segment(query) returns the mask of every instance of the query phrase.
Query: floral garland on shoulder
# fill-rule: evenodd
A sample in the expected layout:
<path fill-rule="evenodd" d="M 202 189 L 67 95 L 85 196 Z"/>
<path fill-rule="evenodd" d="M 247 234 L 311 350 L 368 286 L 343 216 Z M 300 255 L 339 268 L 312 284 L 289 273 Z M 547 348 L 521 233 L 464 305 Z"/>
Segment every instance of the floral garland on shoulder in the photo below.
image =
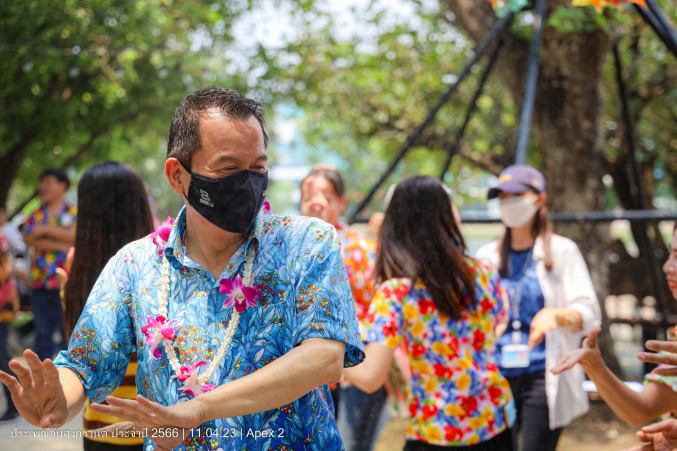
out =
<path fill-rule="evenodd" d="M 193 397 L 212 390 L 216 387 L 209 382 L 214 372 L 219 366 L 230 346 L 234 335 L 239 323 L 240 315 L 248 308 L 256 307 L 260 294 L 258 287 L 253 285 L 252 275 L 253 263 L 256 252 L 254 246 L 248 247 L 242 279 L 239 274 L 233 279 L 222 279 L 219 283 L 219 292 L 226 297 L 222 307 L 226 309 L 235 307 L 231 313 L 228 327 L 217 353 L 210 363 L 206 361 L 200 361 L 195 364 L 188 366 L 181 365 L 173 345 L 173 340 L 180 328 L 174 325 L 178 320 L 168 320 L 167 304 L 170 290 L 170 265 L 164 253 L 175 220 L 169 217 L 162 224 L 158 230 L 150 235 L 151 240 L 155 244 L 162 259 L 160 292 L 158 297 L 159 313 L 155 318 L 147 315 L 147 323 L 141 329 L 146 339 L 145 343 L 150 347 L 149 352 L 151 357 L 157 359 L 161 357 L 164 351 L 175 374 L 170 377 L 178 379 L 184 385 L 178 389 L 183 393 Z M 199 376 L 197 372 L 198 368 L 207 365 L 207 367 Z M 264 209 L 264 213 L 271 212 L 267 204 Z"/>

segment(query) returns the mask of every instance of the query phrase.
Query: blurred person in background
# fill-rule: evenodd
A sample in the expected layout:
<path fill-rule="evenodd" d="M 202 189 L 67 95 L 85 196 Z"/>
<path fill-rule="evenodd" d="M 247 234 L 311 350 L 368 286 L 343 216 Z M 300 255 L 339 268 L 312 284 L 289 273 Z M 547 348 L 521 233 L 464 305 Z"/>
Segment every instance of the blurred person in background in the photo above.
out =
<path fill-rule="evenodd" d="M 588 398 L 582 386 L 584 375 L 580 369 L 558 376 L 550 372 L 564 351 L 578 348 L 582 338 L 600 323 L 601 314 L 595 291 L 582 255 L 573 241 L 553 233 L 546 206 L 546 181 L 542 174 L 531 166 L 515 165 L 502 170 L 496 186 L 489 190 L 488 199 L 498 198 L 505 231 L 501 238 L 478 249 L 477 258 L 499 269 L 502 284 L 507 290 L 510 306 L 510 318 L 505 332 L 498 341 L 499 363 L 502 374 L 507 377 L 514 395 L 517 409 L 517 421 L 513 430 L 515 448 L 520 431 L 523 451 L 555 451 L 562 430 L 574 419 L 589 410 Z"/>
<path fill-rule="evenodd" d="M 8 220 L 6 205 L 4 203 L 0 203 L 0 231 L 5 237 L 8 243 L 10 251 L 14 257 L 25 255 L 27 250 L 23 237 L 17 226 L 12 222 Z"/>
<path fill-rule="evenodd" d="M 12 358 L 9 346 L 9 330 L 10 324 L 19 308 L 19 299 L 16 287 L 16 282 L 13 276 L 12 262 L 9 243 L 0 230 L 0 370 L 7 372 L 9 369 L 9 362 Z M 7 421 L 16 418 L 19 414 L 12 400 L 11 394 L 7 388 L 3 385 L 5 396 L 7 403 L 7 408 L 0 421 Z"/>
<path fill-rule="evenodd" d="M 408 357 L 411 374 L 407 389 L 409 413 L 405 450 L 438 450 L 447 449 L 508 451 L 512 449 L 511 425 L 515 418 L 514 404 L 507 380 L 500 374 L 495 357 L 496 331 L 507 315 L 505 308 L 506 299 L 497 275 L 491 268 L 467 256 L 465 242 L 453 214 L 450 196 L 441 183 L 431 176 L 411 176 L 397 185 L 385 213 L 379 239 L 374 278 L 380 284 L 367 313 L 365 361 L 356 367 L 344 370 L 344 377 L 367 393 L 377 390 L 385 380 L 396 348 L 402 344 Z"/>
<path fill-rule="evenodd" d="M 374 292 L 372 279 L 376 250 L 376 242 L 367 236 L 348 227 L 340 218 L 347 205 L 343 178 L 337 170 L 324 165 L 318 165 L 301 181 L 301 197 L 300 210 L 303 215 L 321 219 L 330 224 L 337 230 L 341 241 L 341 250 L 355 305 L 357 316 L 361 329 L 365 327 L 364 321 Z M 387 394 L 383 386 L 371 394 L 366 393 L 358 388 L 346 383 L 342 383 L 332 390 L 338 426 L 346 451 L 369 450 L 373 448 L 378 437 L 379 430 L 385 421 L 385 409 Z"/>
<path fill-rule="evenodd" d="M 82 336 L 87 334 L 86 330 L 74 330 L 85 307 L 85 303 L 99 275 L 108 261 L 125 245 L 154 232 L 153 222 L 144 183 L 135 171 L 123 163 L 107 161 L 92 166 L 84 173 L 78 185 L 78 224 L 70 269 L 64 291 L 65 317 L 65 330 L 68 338 L 74 334 Z M 143 437 L 84 437 L 84 451 L 141 451 L 143 447 Z M 134 351 L 121 384 L 111 395 L 125 399 L 135 399 L 136 393 L 135 379 L 138 355 Z M 83 419 L 84 429 L 88 430 L 123 421 L 115 417 L 93 412 L 87 399 Z"/>
<path fill-rule="evenodd" d="M 40 174 L 38 193 L 43 204 L 28 217 L 23 231 L 26 244 L 34 249 L 31 272 L 32 280 L 31 305 L 34 318 L 33 322 L 36 333 L 35 342 L 35 351 L 41 359 L 52 358 L 57 351 L 64 349 L 66 344 L 63 326 L 63 314 L 60 296 L 60 282 L 56 272 L 56 268 L 64 268 L 67 252 L 74 243 L 77 214 L 77 208 L 63 198 L 69 186 L 69 179 L 61 169 L 49 168 Z M 59 334 L 58 344 L 53 341 L 55 332 Z"/>

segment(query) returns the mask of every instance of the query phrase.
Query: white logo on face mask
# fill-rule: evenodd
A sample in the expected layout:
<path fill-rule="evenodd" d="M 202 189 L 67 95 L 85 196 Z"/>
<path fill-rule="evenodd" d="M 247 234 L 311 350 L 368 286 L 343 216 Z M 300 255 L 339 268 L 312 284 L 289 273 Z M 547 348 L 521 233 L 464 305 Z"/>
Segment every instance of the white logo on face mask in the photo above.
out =
<path fill-rule="evenodd" d="M 204 204 L 210 207 L 214 207 L 214 205 L 210 198 L 209 194 L 205 191 L 204 190 L 200 190 L 200 194 L 201 198 L 200 199 L 200 203 Z"/>
<path fill-rule="evenodd" d="M 500 209 L 502 222 L 506 227 L 511 228 L 521 227 L 531 220 L 536 213 L 538 209 L 534 204 L 537 199 L 536 196 L 527 197 L 523 196 L 515 196 L 501 199 L 499 207 Z"/>

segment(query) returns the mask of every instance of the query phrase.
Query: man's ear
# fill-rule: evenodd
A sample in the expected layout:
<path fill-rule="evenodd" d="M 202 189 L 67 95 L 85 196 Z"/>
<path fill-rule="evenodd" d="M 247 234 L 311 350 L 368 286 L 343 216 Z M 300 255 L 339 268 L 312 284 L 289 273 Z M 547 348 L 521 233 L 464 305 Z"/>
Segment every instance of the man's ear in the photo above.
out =
<path fill-rule="evenodd" d="M 344 212 L 347 206 L 347 197 L 346 195 L 342 195 L 339 201 L 341 215 Z"/>
<path fill-rule="evenodd" d="M 185 170 L 177 158 L 172 157 L 165 160 L 165 173 L 170 184 L 175 193 L 180 196 L 187 192 L 189 177 Z"/>

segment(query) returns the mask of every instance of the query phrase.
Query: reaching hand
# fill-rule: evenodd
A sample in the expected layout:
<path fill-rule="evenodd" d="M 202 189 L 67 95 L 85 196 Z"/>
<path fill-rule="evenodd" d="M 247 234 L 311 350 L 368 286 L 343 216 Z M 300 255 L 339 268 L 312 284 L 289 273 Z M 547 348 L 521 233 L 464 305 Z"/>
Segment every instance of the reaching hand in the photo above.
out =
<path fill-rule="evenodd" d="M 170 450 L 180 445 L 190 434 L 190 429 L 199 426 L 202 422 L 202 414 L 197 404 L 191 401 L 171 406 L 163 406 L 138 394 L 136 400 L 122 399 L 110 396 L 106 397 L 107 405 L 92 403 L 91 408 L 95 412 L 119 417 L 127 421 L 111 425 L 95 431 L 109 433 L 116 432 L 122 434 L 134 431 L 155 431 L 147 437 L 159 445 L 155 451 Z"/>
<path fill-rule="evenodd" d="M 57 368 L 50 359 L 40 360 L 32 350 L 26 350 L 23 355 L 29 367 L 27 367 L 13 359 L 8 365 L 20 380 L 0 370 L 0 381 L 8 387 L 15 405 L 22 417 L 32 425 L 44 428 L 62 426 L 68 418 L 69 413 L 66 399 Z"/>
<path fill-rule="evenodd" d="M 647 443 L 627 451 L 672 451 L 677 450 L 677 420 L 673 419 L 668 419 L 642 428 L 637 434 L 640 441 Z"/>
<path fill-rule="evenodd" d="M 648 349 L 655 351 L 662 351 L 666 353 L 662 354 L 646 352 L 639 353 L 636 357 L 640 360 L 647 362 L 668 365 L 677 366 L 677 342 L 650 340 L 645 344 Z M 677 375 L 677 368 L 658 368 L 653 371 L 661 376 L 676 377 Z"/>
<path fill-rule="evenodd" d="M 594 328 L 584 340 L 580 349 L 573 350 L 563 353 L 556 365 L 551 370 L 552 373 L 556 375 L 570 369 L 577 364 L 590 362 L 596 359 L 601 359 L 601 354 L 598 347 L 596 338 L 601 330 L 600 328 Z"/>

